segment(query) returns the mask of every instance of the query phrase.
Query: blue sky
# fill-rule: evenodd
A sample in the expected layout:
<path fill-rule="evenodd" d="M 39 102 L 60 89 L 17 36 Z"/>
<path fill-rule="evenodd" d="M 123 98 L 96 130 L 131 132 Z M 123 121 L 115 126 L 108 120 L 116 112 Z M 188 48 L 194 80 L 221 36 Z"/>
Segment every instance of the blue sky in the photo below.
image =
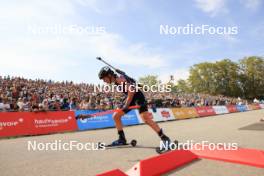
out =
<path fill-rule="evenodd" d="M 0 0 L 0 57 L 1 61 L 0 68 L 0 75 L 12 75 L 23 76 L 27 78 L 38 78 L 58 80 L 72 80 L 76 82 L 87 82 L 98 83 L 97 72 L 104 65 L 95 59 L 96 56 L 101 56 L 114 65 L 122 69 L 135 78 L 150 74 L 158 75 L 161 80 L 165 82 L 169 79 L 169 75 L 174 75 L 175 79 L 188 78 L 188 70 L 191 65 L 205 61 L 214 61 L 226 58 L 236 61 L 246 56 L 255 55 L 264 56 L 264 0 L 191 0 L 183 1 L 165 0 L 135 0 L 131 1 L 117 0 L 75 0 L 59 0 L 55 1 L 49 0 L 44 1 L 38 0 L 19 1 L 19 0 L 6 1 Z M 179 26 L 184 26 L 191 24 L 197 26 L 204 25 L 228 27 L 233 26 L 238 26 L 238 35 L 160 35 L 160 25 Z M 34 34 L 29 27 L 53 27 L 57 25 L 65 26 L 76 25 L 82 27 L 104 27 L 105 32 L 98 35 L 55 34 L 49 33 Z"/>

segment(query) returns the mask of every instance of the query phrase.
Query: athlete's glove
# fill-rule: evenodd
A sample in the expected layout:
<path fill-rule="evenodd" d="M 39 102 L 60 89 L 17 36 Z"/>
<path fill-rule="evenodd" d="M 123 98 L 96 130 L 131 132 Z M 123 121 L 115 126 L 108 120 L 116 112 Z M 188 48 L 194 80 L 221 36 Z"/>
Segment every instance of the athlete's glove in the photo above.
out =
<path fill-rule="evenodd" d="M 87 114 L 83 115 L 85 114 L 80 114 L 76 116 L 77 121 L 78 119 L 82 119 L 82 120 L 86 118 L 91 118 L 92 116 Z"/>

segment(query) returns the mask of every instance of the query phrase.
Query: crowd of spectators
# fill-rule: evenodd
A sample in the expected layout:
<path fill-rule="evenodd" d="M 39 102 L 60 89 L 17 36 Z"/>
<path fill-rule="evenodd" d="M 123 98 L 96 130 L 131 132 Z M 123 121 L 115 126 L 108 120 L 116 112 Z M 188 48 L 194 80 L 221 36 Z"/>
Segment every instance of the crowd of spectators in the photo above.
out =
<path fill-rule="evenodd" d="M 19 77 L 12 77 L 8 76 L 4 77 L 0 77 L 0 111 L 52 111 L 65 110 L 88 109 L 102 109 L 102 110 L 120 107 L 124 98 L 122 94 L 117 92 L 107 93 L 103 93 L 98 91 L 94 91 L 94 84 L 75 84 L 69 81 L 57 82 L 37 79 L 37 80 L 26 79 Z M 196 94 L 156 93 L 146 92 L 145 94 L 147 98 L 149 106 L 162 107 L 182 107 L 203 106 L 216 105 L 239 104 L 246 104 L 247 102 L 239 98 L 230 98 L 222 96 L 215 96 Z"/>

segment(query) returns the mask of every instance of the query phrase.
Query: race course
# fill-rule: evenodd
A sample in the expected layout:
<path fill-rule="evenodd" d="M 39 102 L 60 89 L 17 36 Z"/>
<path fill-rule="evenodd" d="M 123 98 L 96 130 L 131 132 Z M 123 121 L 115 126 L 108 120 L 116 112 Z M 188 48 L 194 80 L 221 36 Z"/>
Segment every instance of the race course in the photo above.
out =
<path fill-rule="evenodd" d="M 146 125 L 139 125 L 125 128 L 126 136 L 128 140 L 135 139 L 138 141 L 138 147 L 118 148 L 104 150 L 90 151 L 83 150 L 81 151 L 76 150 L 70 151 L 28 151 L 28 142 L 49 143 L 59 139 L 64 142 L 77 141 L 81 143 L 94 142 L 102 142 L 109 143 L 117 138 L 116 129 L 107 129 L 48 135 L 24 137 L 5 139 L 0 139 L 0 176 L 18 176 L 22 175 L 33 176 L 52 176 L 56 175 L 71 176 L 92 176 L 113 169 L 118 168 L 124 171 L 129 169 L 140 160 L 157 155 L 154 149 L 159 145 L 159 139 L 155 133 Z M 260 119 L 264 117 L 264 109 L 252 111 L 200 118 L 173 121 L 158 123 L 169 137 L 184 142 L 188 140 L 193 140 L 194 142 L 207 141 L 214 143 L 237 143 L 240 147 L 264 150 L 264 129 L 253 130 L 255 128 L 245 130 L 239 129 L 257 123 L 261 124 Z M 210 175 L 221 176 L 237 175 L 242 176 L 264 176 L 264 169 L 243 165 L 211 160 L 202 159 L 191 163 L 177 170 L 170 173 L 169 175 L 190 176 Z"/>

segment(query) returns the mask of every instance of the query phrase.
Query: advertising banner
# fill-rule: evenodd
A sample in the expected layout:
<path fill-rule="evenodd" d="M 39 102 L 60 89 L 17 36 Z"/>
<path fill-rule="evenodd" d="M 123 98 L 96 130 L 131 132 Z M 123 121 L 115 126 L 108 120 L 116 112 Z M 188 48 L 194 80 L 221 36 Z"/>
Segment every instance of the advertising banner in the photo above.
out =
<path fill-rule="evenodd" d="M 195 108 L 173 108 L 171 109 L 176 119 L 183 119 L 194 118 L 199 116 Z"/>
<path fill-rule="evenodd" d="M 28 112 L 26 118 L 31 119 L 29 125 L 30 130 L 30 134 L 46 134 L 60 132 L 69 131 L 73 131 L 77 130 L 77 126 L 75 117 L 73 111 L 59 111 L 55 112 L 36 112 L 38 113 L 32 112 Z"/>
<path fill-rule="evenodd" d="M 247 107 L 244 105 L 236 105 L 237 109 L 239 112 L 243 112 L 247 111 Z"/>
<path fill-rule="evenodd" d="M 202 107 L 195 107 L 196 110 L 199 116 L 199 117 L 203 117 L 208 116 L 216 115 L 216 113 L 212 107 L 213 106 L 204 106 Z"/>
<path fill-rule="evenodd" d="M 139 124 L 139 118 L 141 117 L 138 117 L 138 113 L 135 111 L 139 111 L 137 110 L 131 110 L 130 112 L 126 114 L 121 118 L 123 125 L 127 126 L 131 125 L 135 125 Z"/>
<path fill-rule="evenodd" d="M 261 109 L 260 104 L 253 104 L 253 109 L 256 110 Z"/>
<path fill-rule="evenodd" d="M 6 112 L 0 113 L 0 137 L 16 136 L 25 135 L 29 135 L 46 134 L 60 132 L 69 131 L 73 131 L 77 130 L 77 126 L 73 111 L 67 111 L 63 112 L 59 111 L 60 112 Z"/>
<path fill-rule="evenodd" d="M 224 114 L 229 113 L 227 108 L 225 107 L 227 106 L 213 106 L 213 108 L 216 114 Z"/>
<path fill-rule="evenodd" d="M 254 107 L 251 105 L 246 105 L 247 112 L 248 111 L 254 110 Z"/>
<path fill-rule="evenodd" d="M 238 112 L 238 110 L 236 106 L 237 105 L 228 105 L 226 106 L 229 112 L 229 113 L 233 113 Z"/>
<path fill-rule="evenodd" d="M 111 127 L 114 127 L 114 122 L 112 118 L 112 114 L 106 114 L 106 115 L 94 117 L 81 120 L 83 119 L 78 119 L 77 121 L 78 129 L 80 130 L 95 129 Z M 80 114 L 93 114 L 101 111 L 97 110 L 78 110 L 74 112 L 76 116 Z"/>
<path fill-rule="evenodd" d="M 83 120 L 81 119 L 77 120 L 78 129 L 81 130 L 96 129 L 114 127 L 115 125 L 115 123 L 112 116 L 113 116 L 113 113 L 109 114 L 107 114 L 90 118 L 84 119 Z M 134 125 L 139 124 L 139 121 L 137 115 L 136 110 L 131 110 L 130 112 L 125 115 L 121 118 L 123 125 L 127 126 L 130 125 Z M 76 111 L 75 114 L 76 116 L 80 114 L 92 114 L 100 112 L 101 111 L 95 110 L 79 110 L 81 111 Z"/>
<path fill-rule="evenodd" d="M 154 121 L 157 122 L 165 121 L 170 120 L 175 120 L 174 116 L 171 110 L 172 109 L 164 108 L 158 108 L 158 110 L 157 108 L 154 112 L 153 109 L 148 109 L 149 114 Z M 142 119 L 141 119 L 138 114 L 139 119 L 139 123 L 144 123 Z"/>
<path fill-rule="evenodd" d="M 157 111 L 159 119 L 158 119 L 159 121 L 161 117 L 162 121 L 175 120 L 175 118 L 171 110 L 172 109 L 166 108 L 161 108 L 157 109 Z M 155 115 L 154 118 L 155 120 Z"/>
<path fill-rule="evenodd" d="M 29 130 L 28 126 L 30 119 L 27 118 L 25 113 L 15 112 L 1 112 L 0 115 L 0 137 L 18 136 L 21 135 L 27 135 L 30 133 Z"/>
<path fill-rule="evenodd" d="M 148 109 L 148 112 L 152 119 L 156 122 L 164 121 L 162 117 L 160 116 L 159 115 L 156 109 L 156 111 L 153 111 L 153 109 Z M 138 110 L 137 112 L 137 116 L 140 124 L 144 123 L 140 116 Z"/>

